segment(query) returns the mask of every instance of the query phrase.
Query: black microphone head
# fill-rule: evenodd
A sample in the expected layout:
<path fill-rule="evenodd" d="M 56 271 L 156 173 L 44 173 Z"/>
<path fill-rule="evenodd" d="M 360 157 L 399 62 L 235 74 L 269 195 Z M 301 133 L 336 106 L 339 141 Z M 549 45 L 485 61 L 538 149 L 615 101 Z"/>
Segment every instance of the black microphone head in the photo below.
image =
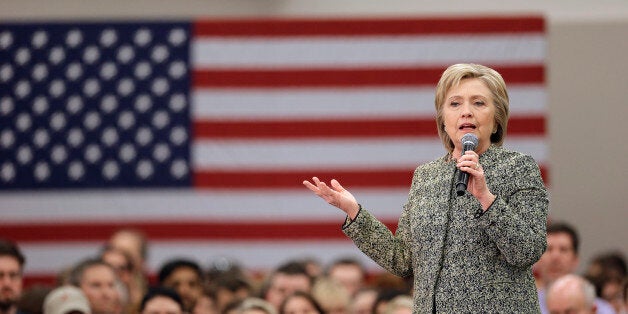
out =
<path fill-rule="evenodd" d="M 471 150 L 475 150 L 479 142 L 479 141 L 476 135 L 472 133 L 467 133 L 461 138 L 461 142 L 463 147 L 463 153 L 464 155 L 464 151 Z"/>

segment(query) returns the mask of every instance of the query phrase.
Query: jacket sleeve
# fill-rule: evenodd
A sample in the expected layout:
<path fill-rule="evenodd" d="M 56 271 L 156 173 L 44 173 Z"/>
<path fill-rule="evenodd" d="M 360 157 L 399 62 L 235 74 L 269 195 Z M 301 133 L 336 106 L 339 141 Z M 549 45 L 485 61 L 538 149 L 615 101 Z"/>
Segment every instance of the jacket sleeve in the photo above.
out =
<path fill-rule="evenodd" d="M 411 258 L 411 254 L 406 242 L 407 224 L 407 216 L 405 210 L 399 221 L 397 231 L 394 235 L 387 227 L 366 210 L 362 209 L 353 221 L 342 230 L 348 237 L 352 239 L 356 246 L 364 253 L 383 268 L 396 275 L 402 277 L 406 277 L 412 275 Z"/>
<path fill-rule="evenodd" d="M 546 246 L 546 221 L 548 210 L 548 196 L 537 164 L 530 156 L 520 155 L 510 159 L 504 165 L 508 172 L 501 173 L 501 178 L 506 181 L 500 182 L 500 186 L 509 188 L 497 188 L 497 198 L 485 213 L 478 218 L 480 226 L 484 229 L 486 233 L 496 245 L 508 263 L 521 267 L 530 266 L 538 260 L 545 250 Z"/>

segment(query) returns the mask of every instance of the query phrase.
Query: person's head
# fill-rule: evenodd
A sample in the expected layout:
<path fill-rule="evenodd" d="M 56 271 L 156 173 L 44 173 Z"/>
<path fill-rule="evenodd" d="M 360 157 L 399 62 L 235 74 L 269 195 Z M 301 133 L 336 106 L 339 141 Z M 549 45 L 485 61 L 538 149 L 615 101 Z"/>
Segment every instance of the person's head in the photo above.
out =
<path fill-rule="evenodd" d="M 585 278 L 593 284 L 596 290 L 596 295 L 610 303 L 615 308 L 618 313 L 624 306 L 622 286 L 627 276 L 627 270 L 626 261 L 622 253 L 618 251 L 614 251 L 596 255 L 589 264 L 585 272 Z"/>
<path fill-rule="evenodd" d="M 547 285 L 548 284 L 560 277 L 574 272 L 578 266 L 579 260 L 578 256 L 579 242 L 579 238 L 575 228 L 565 223 L 553 223 L 547 226 L 547 248 L 541 258 L 543 260 L 539 265 L 539 274 Z"/>
<path fill-rule="evenodd" d="M 191 311 L 194 307 L 196 302 L 203 292 L 202 287 L 203 276 L 201 268 L 196 262 L 185 259 L 176 259 L 169 261 L 160 268 L 158 275 L 158 281 L 160 285 L 174 289 L 179 295 L 183 302 L 183 307 L 184 311 Z"/>
<path fill-rule="evenodd" d="M 253 297 L 250 297 L 243 299 L 239 306 L 237 310 L 239 314 L 277 314 L 277 310 L 268 302 L 262 299 Z"/>
<path fill-rule="evenodd" d="M 123 250 L 110 246 L 105 246 L 101 252 L 100 257 L 103 261 L 111 266 L 116 272 L 120 280 L 127 284 L 132 278 L 133 264 L 133 260 L 130 254 Z"/>
<path fill-rule="evenodd" d="M 87 298 L 80 288 L 74 286 L 66 285 L 54 289 L 45 297 L 43 307 L 43 314 L 91 314 L 90 304 Z"/>
<path fill-rule="evenodd" d="M 349 312 L 349 308 L 351 296 L 347 290 L 342 284 L 335 280 L 327 277 L 321 277 L 316 280 L 312 288 L 311 293 L 315 300 L 316 299 L 326 314 L 345 314 Z"/>
<path fill-rule="evenodd" d="M 347 290 L 352 297 L 358 290 L 364 286 L 366 279 L 366 271 L 362 265 L 358 260 L 350 258 L 345 258 L 334 261 L 328 268 L 327 275 L 334 280 L 335 280 L 342 284 Z"/>
<path fill-rule="evenodd" d="M 373 314 L 384 314 L 387 306 L 390 301 L 399 296 L 406 295 L 406 293 L 402 290 L 397 289 L 393 288 L 388 288 L 384 289 L 379 289 L 377 297 L 373 305 Z"/>
<path fill-rule="evenodd" d="M 139 310 L 141 314 L 183 314 L 183 304 L 179 295 L 172 289 L 164 287 L 155 287 L 150 289 L 141 301 Z"/>
<path fill-rule="evenodd" d="M 583 314 L 596 312 L 595 297 L 595 290 L 592 284 L 581 277 L 573 274 L 568 274 L 557 279 L 550 285 L 546 294 L 546 306 L 550 314 Z"/>
<path fill-rule="evenodd" d="M 386 306 L 384 310 L 384 314 L 412 314 L 413 310 L 413 301 L 411 297 L 406 295 L 401 295 L 392 299 Z"/>
<path fill-rule="evenodd" d="M 252 295 L 253 288 L 250 282 L 242 276 L 230 273 L 226 273 L 214 279 L 212 283 L 212 287 L 214 292 L 217 309 L 221 312 L 227 304 L 236 299 L 244 299 Z"/>
<path fill-rule="evenodd" d="M 121 250 L 127 252 L 131 257 L 133 261 L 133 271 L 143 272 L 144 265 L 148 252 L 148 248 L 147 239 L 143 232 L 135 229 L 120 229 L 113 234 L 108 241 L 107 245 Z"/>
<path fill-rule="evenodd" d="M 292 294 L 288 295 L 279 306 L 279 314 L 321 314 L 325 313 L 323 309 L 320 305 L 309 293 L 302 291 L 297 291 Z"/>
<path fill-rule="evenodd" d="M 373 314 L 373 308 L 378 296 L 378 291 L 374 288 L 362 288 L 356 292 L 352 299 L 350 307 L 350 314 Z"/>
<path fill-rule="evenodd" d="M 15 307 L 21 295 L 23 287 L 23 267 L 25 263 L 25 258 L 15 243 L 5 240 L 0 240 L 0 311 L 6 311 Z"/>
<path fill-rule="evenodd" d="M 121 309 L 121 301 L 117 283 L 117 277 L 115 271 L 111 266 L 100 259 L 88 259 L 79 263 L 71 270 L 69 278 L 70 284 L 80 288 L 88 299 L 93 314 L 105 314 L 118 313 Z"/>
<path fill-rule="evenodd" d="M 504 80 L 498 72 L 488 67 L 476 64 L 456 64 L 447 68 L 443 73 L 437 85 L 435 96 L 436 120 L 439 135 L 445 147 L 451 153 L 455 147 L 460 145 L 460 138 L 466 133 L 474 133 L 479 139 L 478 151 L 482 151 L 492 144 L 502 145 L 506 133 L 509 114 L 509 99 Z"/>
<path fill-rule="evenodd" d="M 287 296 L 297 291 L 303 291 L 309 293 L 312 286 L 312 279 L 309 275 L 303 263 L 295 262 L 289 262 L 277 268 L 270 276 L 262 292 L 263 298 L 277 308 L 278 308 Z"/>

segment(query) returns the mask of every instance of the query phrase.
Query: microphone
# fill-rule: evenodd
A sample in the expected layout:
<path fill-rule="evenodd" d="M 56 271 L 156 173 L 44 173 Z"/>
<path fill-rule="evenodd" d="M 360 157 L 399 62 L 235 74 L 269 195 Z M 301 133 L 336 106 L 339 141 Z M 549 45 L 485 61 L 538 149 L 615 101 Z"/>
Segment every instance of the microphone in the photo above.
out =
<path fill-rule="evenodd" d="M 463 155 L 466 151 L 475 150 L 478 144 L 478 140 L 477 136 L 471 133 L 467 133 L 461 138 L 462 146 L 462 153 Z M 466 190 L 467 190 L 467 186 L 469 178 L 469 174 L 466 172 L 458 170 L 458 177 L 456 183 L 456 192 L 458 196 L 464 195 Z"/>

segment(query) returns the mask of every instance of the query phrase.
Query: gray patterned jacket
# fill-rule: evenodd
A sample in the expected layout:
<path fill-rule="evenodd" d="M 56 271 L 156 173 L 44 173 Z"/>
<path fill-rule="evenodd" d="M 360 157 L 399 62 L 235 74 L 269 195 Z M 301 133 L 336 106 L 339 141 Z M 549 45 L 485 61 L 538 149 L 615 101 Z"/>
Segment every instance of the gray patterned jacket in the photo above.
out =
<path fill-rule="evenodd" d="M 540 313 L 531 267 L 540 257 L 546 248 L 546 220 L 548 209 L 548 197 L 538 166 L 532 157 L 493 145 L 479 157 L 489 188 L 497 198 L 487 211 L 482 214 L 479 202 L 469 193 L 459 197 L 455 193 L 455 163 L 446 156 L 418 167 L 414 174 L 408 200 L 399 220 L 395 236 L 367 210 L 361 210 L 356 218 L 343 226 L 344 233 L 353 240 L 359 249 L 380 265 L 395 275 L 403 277 L 414 276 L 414 313 Z"/>

